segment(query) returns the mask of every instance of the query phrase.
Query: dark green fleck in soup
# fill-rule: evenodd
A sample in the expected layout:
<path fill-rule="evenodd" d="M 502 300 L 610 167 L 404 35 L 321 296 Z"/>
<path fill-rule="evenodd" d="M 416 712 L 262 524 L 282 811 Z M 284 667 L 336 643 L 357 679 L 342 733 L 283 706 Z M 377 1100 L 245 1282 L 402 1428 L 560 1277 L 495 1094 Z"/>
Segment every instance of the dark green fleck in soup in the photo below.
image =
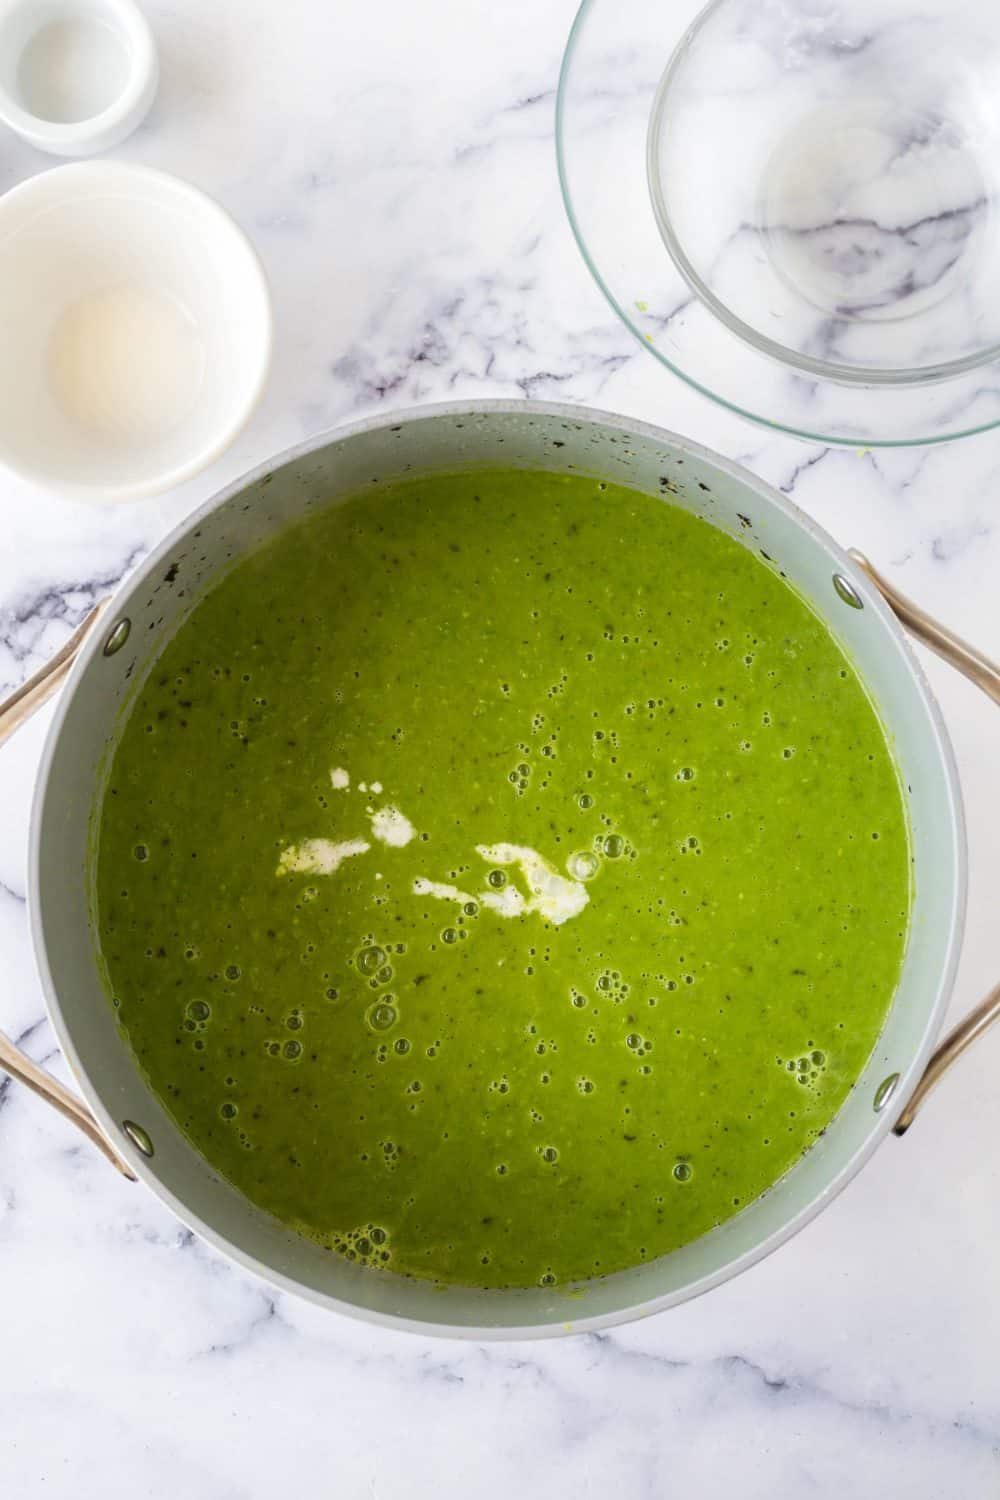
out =
<path fill-rule="evenodd" d="M 500 472 L 382 487 L 294 527 L 239 566 L 199 605 L 153 667 L 125 722 L 102 803 L 96 876 L 99 937 L 121 1023 L 152 1086 L 200 1152 L 255 1203 L 348 1259 L 410 1275 L 479 1286 L 548 1285 L 634 1265 L 692 1241 L 757 1197 L 796 1161 L 841 1106 L 881 1030 L 899 973 L 909 910 L 908 843 L 898 779 L 878 720 L 852 668 L 821 623 L 769 567 L 709 525 L 653 498 L 580 478 Z"/>

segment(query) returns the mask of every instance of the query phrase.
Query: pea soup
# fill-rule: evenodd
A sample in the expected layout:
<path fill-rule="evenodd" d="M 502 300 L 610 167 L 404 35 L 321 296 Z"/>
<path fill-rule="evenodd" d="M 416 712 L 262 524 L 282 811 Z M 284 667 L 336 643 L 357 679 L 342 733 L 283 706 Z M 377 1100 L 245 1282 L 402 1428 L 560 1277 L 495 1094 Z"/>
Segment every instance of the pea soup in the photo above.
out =
<path fill-rule="evenodd" d="M 511 470 L 381 486 L 295 525 L 239 565 L 198 604 L 136 692 L 112 759 L 98 825 L 94 904 L 103 962 L 120 1022 L 153 1089 L 202 1155 L 255 1204 L 336 1254 L 397 1273 L 486 1288 L 564 1283 L 656 1258 L 707 1232 L 757 1197 L 792 1166 L 841 1106 L 881 1030 L 902 963 L 910 901 L 908 836 L 897 773 L 881 725 L 850 663 L 824 626 L 770 566 L 718 530 L 670 503 L 589 479 Z"/>

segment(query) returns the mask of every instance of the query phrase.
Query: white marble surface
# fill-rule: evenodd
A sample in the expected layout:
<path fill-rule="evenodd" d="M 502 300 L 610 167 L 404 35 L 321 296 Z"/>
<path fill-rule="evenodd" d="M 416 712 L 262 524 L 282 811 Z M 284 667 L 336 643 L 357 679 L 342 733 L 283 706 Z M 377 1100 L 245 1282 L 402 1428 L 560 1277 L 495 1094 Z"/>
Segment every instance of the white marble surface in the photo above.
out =
<path fill-rule="evenodd" d="M 890 1140 L 841 1198 L 795 1241 L 738 1281 L 683 1309 L 607 1335 L 532 1345 L 453 1345 L 365 1328 L 270 1292 L 200 1245 L 141 1188 L 127 1186 L 65 1124 L 22 1089 L 0 1083 L 0 1491 L 13 1500 L 251 1500 L 281 1492 L 363 1500 L 620 1495 L 639 1500 L 983 1497 L 1000 1494 L 1000 1031 L 972 1052 L 903 1141 Z M 186 174 L 218 195 L 255 238 L 273 282 L 279 331 L 274 379 L 254 424 L 215 470 L 170 498 L 114 510 L 75 509 L 0 479 L 0 683 L 14 685 L 58 645 L 94 595 L 105 592 L 194 503 L 260 458 L 351 415 L 429 398 L 519 394 L 591 402 L 664 423 L 739 458 L 787 491 L 843 541 L 865 546 L 899 584 L 987 649 L 1000 654 L 1000 433 L 942 449 L 866 455 L 813 448 L 745 426 L 679 386 L 616 324 L 587 275 L 564 223 L 552 161 L 553 88 L 573 0 L 425 0 L 425 4 L 247 0 L 156 0 L 148 6 L 163 54 L 163 92 L 145 128 L 116 154 Z M 1000 885 L 999 716 L 966 685 L 931 665 L 959 757 L 971 817 L 971 904 L 956 1012 L 997 978 L 996 893 Z M 0 852 L 0 1024 L 61 1075 L 30 954 L 24 903 L 27 808 L 44 726 L 36 721 L 4 750 Z M 7 136 L 0 144 L 0 188 L 48 164 Z"/>

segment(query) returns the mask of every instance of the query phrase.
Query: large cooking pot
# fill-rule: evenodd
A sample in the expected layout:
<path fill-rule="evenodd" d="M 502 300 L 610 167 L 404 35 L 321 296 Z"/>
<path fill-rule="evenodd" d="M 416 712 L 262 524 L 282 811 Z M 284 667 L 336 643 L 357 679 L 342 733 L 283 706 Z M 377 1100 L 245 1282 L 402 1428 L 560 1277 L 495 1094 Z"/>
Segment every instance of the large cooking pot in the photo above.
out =
<path fill-rule="evenodd" d="M 29 896 L 35 949 L 53 1025 L 87 1104 L 82 1104 L 0 1038 L 0 1064 L 43 1093 L 80 1124 L 123 1171 L 140 1179 L 190 1227 L 240 1264 L 284 1289 L 363 1318 L 421 1332 L 487 1337 L 527 1337 L 595 1328 L 669 1307 L 721 1283 L 777 1248 L 834 1197 L 893 1128 L 900 1132 L 941 1070 L 1000 1009 L 1000 987 L 930 1058 L 953 983 L 964 920 L 966 857 L 961 801 L 952 754 L 941 716 L 894 613 L 1000 701 L 1000 671 L 896 597 L 860 557 L 847 554 L 786 499 L 738 467 L 666 431 L 597 412 L 534 403 L 481 402 L 428 408 L 354 425 L 299 448 L 231 487 L 184 522 L 124 584 L 94 627 L 92 621 L 6 708 L 6 728 L 17 722 L 68 673 L 69 679 L 46 743 L 32 817 Z M 785 1178 L 723 1226 L 659 1260 L 569 1288 L 496 1291 L 437 1286 L 354 1265 L 283 1228 L 223 1180 L 191 1145 L 149 1089 L 118 1026 L 98 971 L 88 860 L 102 780 L 122 709 L 184 617 L 229 567 L 290 522 L 383 479 L 502 465 L 580 473 L 632 487 L 693 511 L 780 570 L 827 624 L 856 665 L 886 726 L 901 769 L 912 839 L 916 892 L 904 967 L 884 1030 L 851 1095 L 825 1133 Z"/>

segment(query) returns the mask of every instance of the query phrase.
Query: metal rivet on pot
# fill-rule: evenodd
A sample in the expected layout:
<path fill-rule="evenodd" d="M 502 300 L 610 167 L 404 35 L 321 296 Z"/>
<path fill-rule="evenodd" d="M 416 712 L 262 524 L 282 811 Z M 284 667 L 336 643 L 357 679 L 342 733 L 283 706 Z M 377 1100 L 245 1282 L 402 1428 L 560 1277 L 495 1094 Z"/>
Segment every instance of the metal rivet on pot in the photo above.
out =
<path fill-rule="evenodd" d="M 142 1154 L 150 1158 L 154 1155 L 154 1147 L 148 1132 L 141 1126 L 130 1120 L 123 1120 L 122 1128 L 129 1139 Z"/>
<path fill-rule="evenodd" d="M 881 1112 L 894 1096 L 899 1082 L 900 1076 L 898 1072 L 886 1077 L 877 1088 L 873 1102 L 873 1108 L 876 1113 Z"/>
<path fill-rule="evenodd" d="M 114 626 L 107 636 L 103 648 L 103 656 L 110 657 L 117 653 L 125 644 L 130 634 L 131 622 L 127 617 L 122 617 Z"/>
<path fill-rule="evenodd" d="M 837 594 L 842 601 L 854 609 L 860 610 L 864 608 L 863 600 L 853 584 L 848 578 L 838 572 L 832 575 L 833 584 Z"/>

